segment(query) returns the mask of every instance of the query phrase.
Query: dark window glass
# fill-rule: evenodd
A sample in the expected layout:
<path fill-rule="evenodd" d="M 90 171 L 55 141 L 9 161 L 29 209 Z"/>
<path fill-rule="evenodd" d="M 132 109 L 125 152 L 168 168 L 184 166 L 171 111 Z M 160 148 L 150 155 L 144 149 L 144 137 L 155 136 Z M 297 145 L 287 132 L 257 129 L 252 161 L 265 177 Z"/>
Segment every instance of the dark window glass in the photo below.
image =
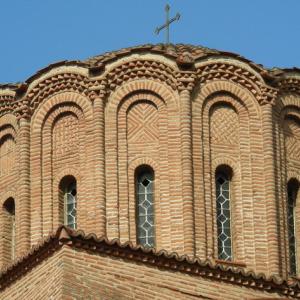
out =
<path fill-rule="evenodd" d="M 297 196 L 299 185 L 297 182 L 291 181 L 288 183 L 288 187 L 287 216 L 287 225 L 288 231 L 289 251 L 290 273 L 290 274 L 295 275 L 297 271 L 296 258 L 296 248 L 295 227 L 295 208 Z"/>

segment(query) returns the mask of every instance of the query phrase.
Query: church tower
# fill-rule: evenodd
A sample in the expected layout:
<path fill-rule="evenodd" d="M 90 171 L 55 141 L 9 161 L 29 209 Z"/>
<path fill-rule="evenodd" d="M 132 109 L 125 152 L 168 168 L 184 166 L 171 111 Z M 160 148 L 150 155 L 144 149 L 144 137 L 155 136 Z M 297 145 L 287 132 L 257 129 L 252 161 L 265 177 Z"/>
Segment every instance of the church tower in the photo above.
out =
<path fill-rule="evenodd" d="M 300 222 L 299 188 L 300 176 L 300 73 L 298 69 L 267 69 L 238 55 L 197 46 L 160 44 L 139 46 L 103 54 L 83 61 L 66 61 L 53 64 L 39 71 L 23 83 L 0 85 L 0 262 L 2 269 L 0 276 L 0 299 L 166 299 L 275 299 L 300 298 Z"/>

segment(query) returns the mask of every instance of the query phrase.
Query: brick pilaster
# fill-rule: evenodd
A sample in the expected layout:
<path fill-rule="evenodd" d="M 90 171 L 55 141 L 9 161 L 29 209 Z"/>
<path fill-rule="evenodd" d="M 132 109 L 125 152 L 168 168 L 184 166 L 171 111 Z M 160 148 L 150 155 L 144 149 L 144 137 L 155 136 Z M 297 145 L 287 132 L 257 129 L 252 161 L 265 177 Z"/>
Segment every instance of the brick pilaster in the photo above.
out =
<path fill-rule="evenodd" d="M 94 96 L 94 154 L 93 152 L 94 158 L 94 190 L 96 205 L 97 215 L 96 228 L 96 233 L 99 235 L 106 235 L 106 220 L 105 213 L 106 215 L 105 186 L 105 139 L 104 110 L 105 104 L 104 93 L 99 92 L 99 95 Z"/>
<path fill-rule="evenodd" d="M 20 120 L 19 142 L 20 148 L 20 155 L 19 159 L 20 163 L 20 171 L 19 194 L 19 200 L 20 216 L 19 221 L 20 219 L 19 232 L 18 236 L 19 238 L 18 245 L 17 254 L 21 254 L 28 251 L 30 248 L 30 125 L 29 121 L 22 117 Z"/>
<path fill-rule="evenodd" d="M 188 255 L 194 255 L 194 224 L 193 201 L 193 170 L 192 147 L 192 126 L 191 105 L 191 101 L 190 92 L 187 88 L 180 91 L 181 113 L 181 133 L 182 165 L 182 184 L 183 206 L 184 237 L 184 253 Z"/>
<path fill-rule="evenodd" d="M 278 235 L 279 233 L 277 229 L 277 205 L 275 187 L 275 167 L 274 158 L 275 160 L 274 151 L 273 131 L 272 108 L 272 104 L 269 103 L 262 106 L 262 125 L 264 145 L 264 162 L 265 185 L 265 198 L 267 218 L 266 222 L 267 232 L 268 246 L 269 268 L 268 266 L 269 273 L 278 274 L 279 272 L 278 265 L 279 267 L 278 244 Z"/>

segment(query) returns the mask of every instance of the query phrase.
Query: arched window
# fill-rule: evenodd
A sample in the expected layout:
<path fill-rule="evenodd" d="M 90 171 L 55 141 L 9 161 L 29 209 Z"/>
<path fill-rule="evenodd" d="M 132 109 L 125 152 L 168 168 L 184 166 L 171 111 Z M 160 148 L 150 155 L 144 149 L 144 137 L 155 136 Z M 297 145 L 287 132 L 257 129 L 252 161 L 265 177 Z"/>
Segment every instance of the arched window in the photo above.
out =
<path fill-rule="evenodd" d="M 155 247 L 155 232 L 154 209 L 154 173 L 151 167 L 145 166 L 140 166 L 136 171 L 135 177 L 136 183 L 136 213 L 137 235 L 137 243 L 142 245 L 146 247 Z"/>
<path fill-rule="evenodd" d="M 61 180 L 60 187 L 60 210 L 63 206 L 63 219 L 62 217 L 62 213 L 60 213 L 61 219 L 65 225 L 75 229 L 77 228 L 77 188 L 76 179 L 72 176 L 66 176 Z"/>
<path fill-rule="evenodd" d="M 296 244 L 295 223 L 295 211 L 297 196 L 299 187 L 299 183 L 296 179 L 292 179 L 288 182 L 287 189 L 287 193 L 288 197 L 287 202 L 287 227 L 288 231 L 289 251 L 289 252 L 290 274 L 295 275 L 297 271 L 296 254 Z"/>
<path fill-rule="evenodd" d="M 223 166 L 217 169 L 215 178 L 216 190 L 216 205 L 217 231 L 218 253 L 218 259 L 225 260 L 229 261 L 232 260 L 232 244 L 231 215 L 230 206 L 231 206 L 230 199 L 231 189 L 230 185 L 232 172 L 228 167 L 223 167 Z"/>
<path fill-rule="evenodd" d="M 15 222 L 15 202 L 13 198 L 9 198 L 4 202 L 3 207 L 3 228 L 4 246 L 3 244 L 4 250 L 4 260 L 8 263 L 15 259 L 15 251 L 16 243 L 15 238 L 16 234 L 15 233 L 16 229 Z"/>

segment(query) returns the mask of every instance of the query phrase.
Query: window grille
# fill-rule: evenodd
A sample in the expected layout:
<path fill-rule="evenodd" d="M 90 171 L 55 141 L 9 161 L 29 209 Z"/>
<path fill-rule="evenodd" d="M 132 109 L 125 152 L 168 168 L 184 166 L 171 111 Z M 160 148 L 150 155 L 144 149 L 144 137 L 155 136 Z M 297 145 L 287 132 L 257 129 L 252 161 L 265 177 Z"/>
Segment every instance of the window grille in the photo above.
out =
<path fill-rule="evenodd" d="M 136 184 L 137 206 L 137 242 L 142 245 L 146 247 L 155 247 L 155 233 L 154 210 L 154 174 L 151 168 L 146 168 L 141 170 L 138 174 L 136 178 Z"/>
<path fill-rule="evenodd" d="M 232 249 L 231 226 L 230 201 L 230 181 L 228 175 L 222 172 L 218 172 L 216 175 L 216 196 L 217 228 L 218 253 L 218 259 L 229 261 L 232 260 Z"/>
<path fill-rule="evenodd" d="M 16 246 L 16 235 L 15 214 L 15 202 L 13 198 L 10 198 L 5 201 L 3 206 L 5 214 L 5 216 L 4 214 L 5 220 L 3 220 L 5 233 L 6 234 L 5 239 L 7 244 L 7 248 L 5 247 L 8 254 L 11 260 L 15 260 Z"/>
<path fill-rule="evenodd" d="M 77 182 L 73 181 L 67 185 L 65 189 L 64 198 L 65 219 L 64 221 L 65 225 L 66 225 L 73 229 L 76 229 L 77 225 L 76 219 L 77 217 L 77 196 L 76 183 Z"/>
<path fill-rule="evenodd" d="M 298 183 L 294 183 L 292 181 L 288 183 L 288 189 L 287 194 L 288 192 L 287 211 L 287 226 L 288 232 L 289 252 L 290 274 L 295 275 L 297 271 L 296 256 L 296 247 L 295 226 L 295 208 L 298 190 Z"/>

